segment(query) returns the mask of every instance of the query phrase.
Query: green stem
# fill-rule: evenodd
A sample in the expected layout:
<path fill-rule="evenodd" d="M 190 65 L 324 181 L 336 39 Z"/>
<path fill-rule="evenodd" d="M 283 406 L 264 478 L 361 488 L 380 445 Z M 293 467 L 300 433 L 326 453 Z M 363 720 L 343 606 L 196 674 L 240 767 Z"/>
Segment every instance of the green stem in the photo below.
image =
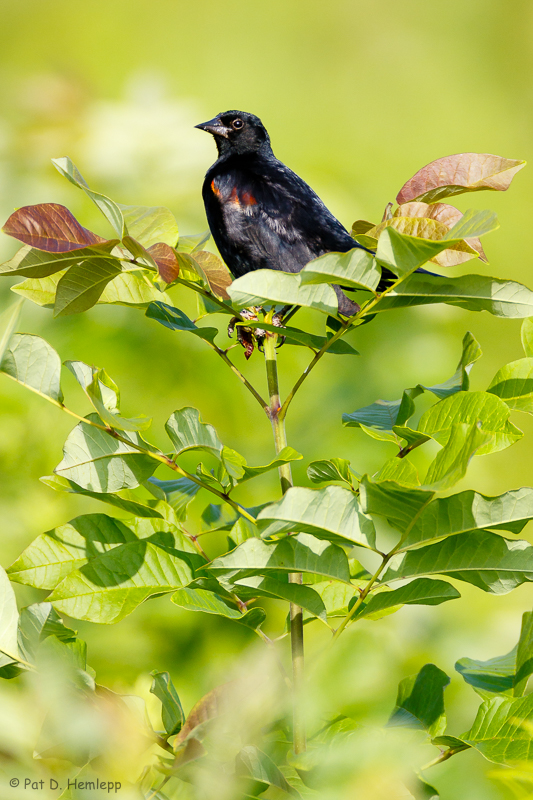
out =
<path fill-rule="evenodd" d="M 233 507 L 239 514 L 247 519 L 252 523 L 256 522 L 255 518 L 238 503 L 232 499 L 229 495 L 205 483 L 192 474 L 183 469 L 170 458 L 164 454 L 151 451 L 135 443 L 119 434 L 115 429 L 109 427 L 104 424 L 99 424 L 80 415 L 68 408 L 62 403 L 39 391 L 27 386 L 31 390 L 51 403 L 61 410 L 73 417 L 79 421 L 96 428 L 106 433 L 119 441 L 168 467 L 182 476 L 187 478 L 198 485 L 214 494 Z"/>
<path fill-rule="evenodd" d="M 462 751 L 460 750 L 455 750 L 451 748 L 441 753 L 440 756 L 429 762 L 419 769 L 420 771 L 424 771 L 432 767 L 444 762 L 457 753 Z"/>
<path fill-rule="evenodd" d="M 359 597 L 350 611 L 344 618 L 338 628 L 334 633 L 332 641 L 335 642 L 352 619 L 366 598 L 372 587 L 379 577 L 392 556 L 392 552 L 384 557 L 382 562 L 376 572 L 371 578 L 361 593 Z"/>
<path fill-rule="evenodd" d="M 304 648 L 303 615 L 302 608 L 291 602 L 290 609 L 291 651 L 293 674 L 292 688 L 293 694 L 293 748 L 296 755 L 306 751 L 306 743 L 305 722 L 303 710 L 304 664 Z M 287 444 L 284 419 L 280 414 L 281 406 L 280 402 L 276 350 L 276 335 L 267 331 L 264 346 L 267 380 L 270 402 L 269 414 L 272 424 L 276 453 L 280 452 Z M 284 464 L 279 469 L 281 487 L 283 495 L 293 484 L 290 464 Z M 302 584 L 302 573 L 290 573 L 288 582 Z"/>
<path fill-rule="evenodd" d="M 257 401 L 268 416 L 270 416 L 270 411 L 269 406 L 266 402 L 247 379 L 233 363 L 229 358 L 226 351 L 213 344 L 212 347 L 214 351 L 218 354 L 227 365 L 241 381 Z M 207 343 L 211 345 L 208 341 Z"/>

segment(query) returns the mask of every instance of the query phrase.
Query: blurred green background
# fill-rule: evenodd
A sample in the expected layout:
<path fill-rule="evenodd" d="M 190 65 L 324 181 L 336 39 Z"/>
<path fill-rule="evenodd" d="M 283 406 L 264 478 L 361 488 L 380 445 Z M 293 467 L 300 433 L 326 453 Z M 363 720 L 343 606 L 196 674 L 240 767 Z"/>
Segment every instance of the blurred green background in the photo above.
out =
<path fill-rule="evenodd" d="M 192 126 L 230 107 L 259 114 L 270 132 L 275 154 L 307 180 L 348 228 L 357 217 L 379 222 L 386 204 L 413 173 L 432 159 L 467 150 L 533 160 L 533 5 L 525 0 L 450 0 L 446 4 L 412 0 L 369 3 L 358 0 L 246 2 L 242 0 L 179 2 L 172 0 L 93 0 L 84 4 L 63 0 L 0 0 L 0 216 L 3 222 L 15 207 L 42 202 L 64 203 L 88 227 L 105 235 L 107 224 L 85 197 L 56 173 L 49 159 L 69 154 L 92 186 L 125 204 L 168 205 L 174 212 L 185 235 L 207 228 L 200 193 L 203 175 L 216 156 L 212 139 Z M 380 398 L 395 399 L 404 387 L 441 381 L 453 373 L 467 329 L 477 336 L 486 355 L 473 371 L 472 388 L 484 389 L 500 365 L 521 356 L 519 323 L 440 306 L 393 312 L 363 328 L 353 340 L 362 357 L 326 357 L 298 395 L 288 421 L 289 443 L 305 455 L 295 470 L 296 481 L 306 485 L 305 467 L 313 458 L 346 457 L 357 471 L 377 469 L 393 449 L 341 425 L 341 415 Z M 124 411 L 153 415 L 152 442 L 164 446 L 163 423 L 175 408 L 196 405 L 227 444 L 245 454 L 250 463 L 262 463 L 274 454 L 269 424 L 237 380 L 197 341 L 171 334 L 135 310 L 105 305 L 82 315 L 53 320 L 50 312 L 25 303 L 20 330 L 42 334 L 62 355 L 104 366 L 121 387 Z M 487 596 L 463 583 L 463 600 L 436 608 L 419 607 L 349 630 L 328 665 L 321 660 L 310 676 L 318 705 L 336 713 L 350 709 L 372 724 L 382 724 L 394 702 L 397 681 L 430 660 L 451 674 L 459 657 L 488 658 L 508 651 L 518 638 L 521 613 L 533 606 L 533 589 L 529 584 L 504 597 Z M 182 612 L 163 598 L 151 601 L 115 627 L 75 624 L 89 644 L 89 660 L 103 682 L 118 690 L 146 691 L 150 669 L 169 669 L 187 708 L 213 686 L 228 679 L 246 647 L 256 648 L 254 635 L 226 621 Z M 72 424 L 55 409 L 5 378 L 0 383 L 1 563 L 7 566 L 35 536 L 81 513 L 105 510 L 94 501 L 56 494 L 38 481 L 61 460 L 61 446 Z M 533 171 L 521 171 L 508 193 L 478 193 L 457 198 L 458 208 L 492 208 L 498 212 L 502 228 L 484 242 L 490 265 L 471 261 L 456 272 L 480 271 L 533 285 L 529 237 Z M 532 483 L 533 423 L 523 414 L 514 420 L 527 434 L 512 450 L 474 460 L 463 486 L 494 494 Z M 432 774 L 445 799 L 489 800 L 503 796 L 484 775 L 490 766 L 472 752 L 448 761 Z M 452 732 L 458 734 L 470 726 L 477 697 L 455 676 L 448 691 Z M 286 346 L 280 351 L 282 386 L 309 361 L 306 350 Z M 276 491 L 276 477 L 269 474 L 242 493 L 242 500 L 252 506 Z M 232 353 L 260 387 L 264 385 L 262 358 L 256 353 L 246 367 L 242 351 Z M 69 374 L 64 377 L 67 401 L 81 413 L 89 411 Z M 324 647 L 326 633 L 307 627 L 310 655 Z M 322 317 L 302 313 L 300 322 L 321 333 Z M 16 251 L 16 243 L 2 235 L 0 253 L 3 261 Z M 194 315 L 194 302 L 176 290 L 175 302 Z M 5 279 L 0 286 L 2 309 L 14 300 Z M 39 599 L 31 590 L 17 590 L 23 604 Z M 197 515 L 210 498 L 199 496 L 193 505 Z M 369 784 L 365 799 L 382 796 Z M 3 693 L 21 691 L 10 683 Z"/>

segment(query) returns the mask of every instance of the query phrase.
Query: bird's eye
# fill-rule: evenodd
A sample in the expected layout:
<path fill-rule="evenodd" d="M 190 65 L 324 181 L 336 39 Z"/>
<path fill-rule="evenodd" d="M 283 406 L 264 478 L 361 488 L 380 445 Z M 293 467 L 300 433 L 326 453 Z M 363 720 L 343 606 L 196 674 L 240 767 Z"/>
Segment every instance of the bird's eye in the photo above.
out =
<path fill-rule="evenodd" d="M 231 124 L 234 130 L 239 130 L 243 128 L 244 124 L 243 120 L 239 118 L 237 118 L 233 120 Z"/>

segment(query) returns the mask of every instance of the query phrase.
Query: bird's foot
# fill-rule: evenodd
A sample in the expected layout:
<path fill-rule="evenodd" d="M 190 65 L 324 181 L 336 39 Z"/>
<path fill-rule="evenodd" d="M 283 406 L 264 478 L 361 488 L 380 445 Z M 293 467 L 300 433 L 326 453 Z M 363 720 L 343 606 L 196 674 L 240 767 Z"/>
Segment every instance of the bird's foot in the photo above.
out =
<path fill-rule="evenodd" d="M 257 328 L 253 328 L 238 324 L 241 320 L 237 317 L 233 317 L 228 326 L 228 336 L 231 338 L 236 329 L 238 343 L 245 349 L 245 357 L 248 361 L 252 354 L 256 344 L 260 352 L 263 352 L 263 343 L 267 333 L 263 329 Z M 260 306 L 241 310 L 241 318 L 252 321 L 258 321 L 258 313 L 261 309 Z"/>

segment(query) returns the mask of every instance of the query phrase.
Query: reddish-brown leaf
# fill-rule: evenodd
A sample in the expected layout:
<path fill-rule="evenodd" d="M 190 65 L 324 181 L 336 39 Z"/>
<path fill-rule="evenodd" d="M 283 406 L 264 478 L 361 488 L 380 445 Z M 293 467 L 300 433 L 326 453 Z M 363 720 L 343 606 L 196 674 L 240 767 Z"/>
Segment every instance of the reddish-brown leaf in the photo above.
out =
<path fill-rule="evenodd" d="M 179 275 L 179 263 L 175 253 L 171 246 L 161 242 L 159 242 L 146 249 L 157 264 L 159 273 L 162 279 L 168 284 L 172 283 Z"/>
<path fill-rule="evenodd" d="M 206 251 L 194 252 L 193 257 L 202 269 L 208 281 L 211 291 L 219 298 L 225 300 L 231 300 L 226 290 L 232 282 L 232 277 L 228 269 L 221 259 L 213 253 Z"/>
<path fill-rule="evenodd" d="M 224 300 L 230 299 L 226 290 L 232 281 L 232 277 L 222 260 L 213 253 L 206 251 L 201 251 L 193 253 L 184 253 L 174 250 L 169 246 L 163 243 L 158 243 L 151 246 L 148 251 L 158 266 L 160 277 L 168 284 L 172 283 L 180 274 L 186 278 L 199 276 L 217 297 Z"/>
<path fill-rule="evenodd" d="M 429 204 L 421 202 L 413 202 L 399 205 L 394 212 L 394 217 L 418 217 L 435 220 L 445 225 L 448 231 L 463 217 L 463 213 L 456 208 L 448 204 L 441 203 Z M 443 267 L 454 266 L 472 258 L 473 254 L 456 249 L 448 249 L 431 260 Z M 487 261 L 481 242 L 478 238 L 464 239 L 469 246 L 477 252 L 481 260 Z"/>
<path fill-rule="evenodd" d="M 176 749 L 183 743 L 198 726 L 211 720 L 219 716 L 228 706 L 228 684 L 226 684 L 215 688 L 198 701 L 189 714 L 183 727 L 175 740 L 174 747 Z"/>
<path fill-rule="evenodd" d="M 506 159 L 495 155 L 474 153 L 463 153 L 442 158 L 430 163 L 417 172 L 402 188 L 396 198 L 398 204 L 404 204 L 415 200 L 433 203 L 443 198 L 466 192 L 485 190 L 503 191 L 507 190 L 515 174 L 525 165 L 525 161 Z"/>
<path fill-rule="evenodd" d="M 9 218 L 2 229 L 6 234 L 37 249 L 49 252 L 67 252 L 103 243 L 108 241 L 83 227 L 79 223 L 68 209 L 62 205 L 51 203 L 47 203 L 19 208 Z"/>
<path fill-rule="evenodd" d="M 437 240 L 442 240 L 448 231 L 448 227 L 440 221 L 421 217 L 395 216 L 381 223 L 368 233 L 379 238 L 384 228 L 392 226 L 401 233 L 426 239 Z M 475 257 L 477 252 L 464 240 L 449 248 L 431 260 L 441 266 L 450 266 Z"/>

